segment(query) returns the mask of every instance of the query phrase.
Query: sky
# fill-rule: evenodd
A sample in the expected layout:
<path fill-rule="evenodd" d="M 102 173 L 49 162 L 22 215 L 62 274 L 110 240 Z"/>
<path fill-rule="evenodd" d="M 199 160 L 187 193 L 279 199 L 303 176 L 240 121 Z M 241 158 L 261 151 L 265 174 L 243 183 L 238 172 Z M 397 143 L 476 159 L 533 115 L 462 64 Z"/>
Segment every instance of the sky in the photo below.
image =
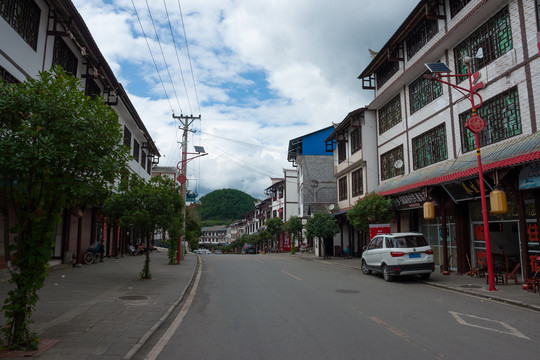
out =
<path fill-rule="evenodd" d="M 290 140 L 341 122 L 350 111 L 368 105 L 373 97 L 373 90 L 363 90 L 358 75 L 369 65 L 371 58 L 368 49 L 379 51 L 418 4 L 419 0 L 72 0 L 88 27 L 106 60 L 125 89 L 161 154 L 159 166 L 176 166 L 181 158 L 182 131 L 173 115 L 202 116 L 191 124 L 187 152 L 194 152 L 194 145 L 203 146 L 208 155 L 189 161 L 187 169 L 188 188 L 202 196 L 214 190 L 227 188 L 241 190 L 258 199 L 264 199 L 264 190 L 272 185 L 272 178 L 283 178 L 283 169 L 291 169 L 293 164 L 287 161 L 288 144 Z"/>

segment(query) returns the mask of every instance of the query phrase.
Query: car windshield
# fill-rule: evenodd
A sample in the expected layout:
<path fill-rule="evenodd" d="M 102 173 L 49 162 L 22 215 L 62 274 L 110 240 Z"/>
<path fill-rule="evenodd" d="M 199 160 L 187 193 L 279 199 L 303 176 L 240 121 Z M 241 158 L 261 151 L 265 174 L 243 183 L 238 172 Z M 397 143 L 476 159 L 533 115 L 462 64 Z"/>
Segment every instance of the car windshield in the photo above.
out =
<path fill-rule="evenodd" d="M 419 235 L 415 236 L 416 235 L 410 235 L 412 236 L 408 236 L 398 237 L 394 238 L 395 247 L 400 248 L 411 248 L 427 246 L 427 243 L 423 236 Z"/>

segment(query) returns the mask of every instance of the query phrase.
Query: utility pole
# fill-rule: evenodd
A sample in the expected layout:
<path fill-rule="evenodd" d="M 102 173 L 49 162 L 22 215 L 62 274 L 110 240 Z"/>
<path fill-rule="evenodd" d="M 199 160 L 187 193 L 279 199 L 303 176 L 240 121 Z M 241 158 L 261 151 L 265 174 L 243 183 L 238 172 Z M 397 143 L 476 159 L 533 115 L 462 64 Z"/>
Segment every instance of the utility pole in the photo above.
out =
<path fill-rule="evenodd" d="M 186 195 L 186 182 L 187 178 L 186 174 L 187 170 L 187 150 L 188 136 L 189 126 L 196 120 L 200 120 L 202 115 L 196 116 L 185 116 L 181 114 L 180 116 L 175 116 L 173 113 L 172 117 L 179 120 L 181 125 L 178 128 L 183 130 L 182 145 L 182 157 L 181 164 L 182 164 L 180 177 L 179 175 L 178 179 L 181 184 L 181 193 L 184 200 L 184 204 L 183 215 L 184 217 L 183 228 L 184 236 L 186 232 L 186 218 L 187 214 Z M 180 260 L 184 257 L 182 246 L 182 235 L 180 235 L 178 241 L 177 264 L 180 264 Z"/>

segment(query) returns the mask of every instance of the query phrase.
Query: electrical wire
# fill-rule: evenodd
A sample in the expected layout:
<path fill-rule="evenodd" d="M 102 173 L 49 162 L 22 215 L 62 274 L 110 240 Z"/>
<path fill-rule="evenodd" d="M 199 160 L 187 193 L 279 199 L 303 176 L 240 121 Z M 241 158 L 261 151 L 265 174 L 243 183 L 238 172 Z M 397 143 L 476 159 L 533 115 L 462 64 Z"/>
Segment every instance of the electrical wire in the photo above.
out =
<path fill-rule="evenodd" d="M 153 62 L 157 72 L 159 80 L 163 88 L 166 97 L 172 112 L 174 112 L 170 99 L 168 95 L 163 81 L 162 80 L 158 67 L 153 54 L 146 35 L 140 18 L 133 0 L 131 0 L 134 10 L 141 28 L 142 33 L 147 45 L 149 51 Z"/>
<path fill-rule="evenodd" d="M 166 60 L 163 49 L 157 30 L 151 11 L 148 2 L 148 0 L 145 0 L 149 14 L 152 23 L 156 36 L 157 41 L 159 46 L 168 75 L 171 82 L 171 85 L 173 89 L 181 114 L 182 112 L 182 107 L 181 107 L 174 83 L 174 82 L 170 73 L 169 67 Z"/>

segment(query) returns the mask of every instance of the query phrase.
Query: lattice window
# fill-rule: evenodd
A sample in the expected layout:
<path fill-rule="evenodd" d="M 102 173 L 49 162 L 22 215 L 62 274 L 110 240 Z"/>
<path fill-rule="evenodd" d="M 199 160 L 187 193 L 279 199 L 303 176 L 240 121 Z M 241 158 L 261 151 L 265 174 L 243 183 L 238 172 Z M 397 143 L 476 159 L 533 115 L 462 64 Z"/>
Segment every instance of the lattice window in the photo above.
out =
<path fill-rule="evenodd" d="M 385 132 L 394 126 L 401 122 L 401 107 L 400 96 L 399 94 L 391 100 L 386 104 L 378 110 L 379 122 L 379 135 Z"/>
<path fill-rule="evenodd" d="M 409 33 L 405 41 L 407 49 L 407 59 L 409 60 L 431 39 L 437 34 L 438 30 L 438 21 L 434 20 L 424 19 Z"/>
<path fill-rule="evenodd" d="M 450 0 L 450 12 L 451 18 L 453 18 L 472 0 Z"/>
<path fill-rule="evenodd" d="M 347 192 L 347 178 L 346 176 L 341 178 L 340 177 L 338 186 L 339 188 L 339 199 L 340 201 L 347 200 L 348 195 Z"/>
<path fill-rule="evenodd" d="M 362 128 L 355 128 L 351 133 L 351 154 L 353 154 L 357 152 L 362 149 L 361 129 Z"/>
<path fill-rule="evenodd" d="M 486 126 L 479 134 L 480 146 L 489 145 L 512 137 L 522 133 L 522 129 L 520 117 L 518 92 L 516 86 L 495 97 L 484 102 L 482 106 L 477 109 L 477 114 L 486 122 Z M 460 120 L 462 137 L 462 147 L 463 153 L 470 151 L 475 150 L 476 146 L 475 141 L 475 135 L 463 126 L 472 114 L 472 111 L 468 111 L 459 115 Z"/>
<path fill-rule="evenodd" d="M 361 168 L 357 170 L 353 172 L 352 171 L 351 178 L 352 192 L 352 196 L 359 196 L 363 194 L 363 169 Z"/>
<path fill-rule="evenodd" d="M 23 38 L 26 43 L 36 50 L 38 37 L 39 23 L 41 14 L 41 10 L 34 0 L 0 0 L 0 14 L 13 29 Z"/>
<path fill-rule="evenodd" d="M 12 75 L 4 68 L 1 65 L 0 67 L 0 77 L 3 81 L 7 83 L 16 84 L 20 83 L 20 81 Z"/>
<path fill-rule="evenodd" d="M 101 90 L 100 88 L 95 81 L 91 78 L 87 78 L 86 80 L 85 89 L 85 95 L 95 99 L 97 97 L 101 95 Z"/>
<path fill-rule="evenodd" d="M 346 142 L 344 141 L 340 141 L 337 143 L 338 155 L 338 163 L 339 163 L 343 162 L 346 158 L 347 155 L 346 150 Z"/>
<path fill-rule="evenodd" d="M 421 76 L 409 85 L 409 98 L 411 114 L 419 110 L 434 100 L 442 95 L 442 85 L 440 82 L 427 79 Z"/>
<path fill-rule="evenodd" d="M 417 137 L 412 139 L 413 157 L 413 166 L 414 170 L 448 159 L 447 145 L 447 141 L 445 124 L 444 123 L 424 133 Z"/>
<path fill-rule="evenodd" d="M 123 144 L 129 148 L 131 148 L 131 141 L 132 135 L 129 129 L 124 124 L 124 137 Z"/>
<path fill-rule="evenodd" d="M 380 89 L 399 69 L 399 67 L 398 62 L 394 61 L 386 61 L 378 70 L 376 74 L 377 82 L 377 89 Z"/>
<path fill-rule="evenodd" d="M 76 77 L 77 71 L 78 60 L 69 47 L 61 37 L 55 37 L 53 55 L 53 64 L 61 66 L 66 72 L 71 74 Z"/>
<path fill-rule="evenodd" d="M 470 68 L 473 73 L 479 69 L 487 65 L 507 52 L 512 49 L 513 45 L 508 7 L 506 6 L 494 16 L 485 23 L 470 36 L 454 48 L 455 64 L 457 71 L 461 74 L 467 74 L 467 65 L 463 61 L 463 55 L 472 56 L 477 54 L 479 49 L 482 48 L 483 58 L 474 57 Z M 464 81 L 467 77 L 456 77 L 457 84 Z"/>
<path fill-rule="evenodd" d="M 135 160 L 135 161 L 139 162 L 140 152 L 140 147 L 138 142 L 134 138 L 133 147 L 133 156 Z"/>
<path fill-rule="evenodd" d="M 385 153 L 380 156 L 381 168 L 381 180 L 386 180 L 396 176 L 404 174 L 404 166 L 396 166 L 396 161 L 401 160 L 403 164 L 403 144 Z"/>

